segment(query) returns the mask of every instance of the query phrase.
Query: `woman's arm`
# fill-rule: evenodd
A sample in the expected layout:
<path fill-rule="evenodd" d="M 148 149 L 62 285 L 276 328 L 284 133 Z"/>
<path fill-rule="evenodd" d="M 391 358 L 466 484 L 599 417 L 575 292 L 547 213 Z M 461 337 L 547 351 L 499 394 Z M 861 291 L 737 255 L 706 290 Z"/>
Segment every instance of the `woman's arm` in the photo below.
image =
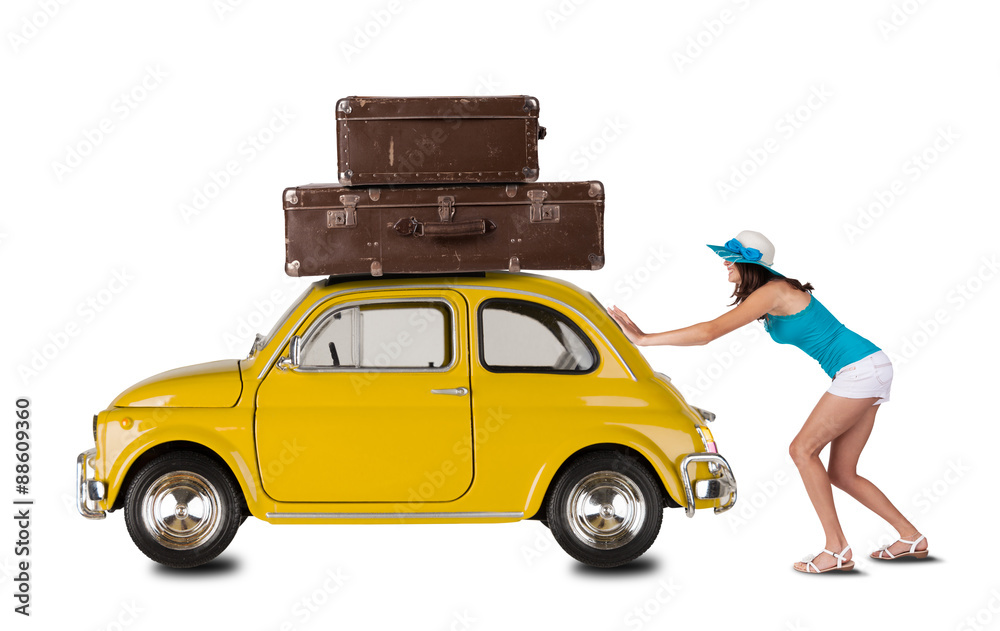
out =
<path fill-rule="evenodd" d="M 715 319 L 679 329 L 649 334 L 642 332 L 626 314 L 615 306 L 608 310 L 610 315 L 618 322 L 626 336 L 638 346 L 668 345 L 675 346 L 684 346 L 703 345 L 755 320 L 776 306 L 777 293 L 775 284 L 767 284 L 755 291 L 736 307 Z"/>

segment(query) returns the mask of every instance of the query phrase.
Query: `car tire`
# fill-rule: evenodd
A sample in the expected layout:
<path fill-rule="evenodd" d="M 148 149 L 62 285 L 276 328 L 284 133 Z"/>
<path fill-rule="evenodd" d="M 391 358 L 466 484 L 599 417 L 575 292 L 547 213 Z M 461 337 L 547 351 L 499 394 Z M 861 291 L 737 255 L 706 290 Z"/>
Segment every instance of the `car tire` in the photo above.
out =
<path fill-rule="evenodd" d="M 558 478 L 547 506 L 547 521 L 556 540 L 565 551 L 580 562 L 597 567 L 614 567 L 626 564 L 643 554 L 655 541 L 662 523 L 663 501 L 659 481 L 645 463 L 632 456 L 616 452 L 597 452 L 585 455 L 573 462 Z"/>
<path fill-rule="evenodd" d="M 135 545 L 153 561 L 175 568 L 188 568 L 204 564 L 218 556 L 231 542 L 244 518 L 240 490 L 222 468 L 207 456 L 193 452 L 175 452 L 158 457 L 144 466 L 129 485 L 125 500 L 125 519 L 128 531 Z"/>

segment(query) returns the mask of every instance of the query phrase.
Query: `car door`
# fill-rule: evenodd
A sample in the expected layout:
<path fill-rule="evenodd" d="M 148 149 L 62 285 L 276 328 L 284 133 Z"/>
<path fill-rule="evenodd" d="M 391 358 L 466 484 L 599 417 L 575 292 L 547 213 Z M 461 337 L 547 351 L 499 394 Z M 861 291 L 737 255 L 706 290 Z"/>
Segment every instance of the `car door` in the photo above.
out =
<path fill-rule="evenodd" d="M 341 502 L 392 502 L 405 504 L 405 510 L 419 510 L 423 504 L 456 500 L 470 487 L 473 474 L 473 460 L 456 458 L 455 445 L 470 444 L 472 430 L 470 380 L 467 341 L 468 308 L 461 294 L 450 289 L 354 294 L 320 310 L 300 327 L 300 354 L 298 367 L 272 366 L 258 390 L 255 431 L 261 476 L 266 493 L 278 501 Z"/>

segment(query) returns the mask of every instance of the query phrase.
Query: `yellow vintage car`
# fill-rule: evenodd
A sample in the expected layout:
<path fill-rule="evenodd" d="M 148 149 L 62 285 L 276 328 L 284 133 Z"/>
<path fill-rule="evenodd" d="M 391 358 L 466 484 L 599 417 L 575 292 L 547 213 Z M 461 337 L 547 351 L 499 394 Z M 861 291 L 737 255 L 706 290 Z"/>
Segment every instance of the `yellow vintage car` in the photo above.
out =
<path fill-rule="evenodd" d="M 726 511 L 736 502 L 736 484 L 728 463 L 718 452 L 707 424 L 715 416 L 688 404 L 664 374 L 656 373 L 592 295 L 563 280 L 520 272 L 485 272 L 446 275 L 338 276 L 312 284 L 266 336 L 258 336 L 247 359 L 212 362 L 165 372 L 130 387 L 93 419 L 95 446 L 77 459 L 77 503 L 82 516 L 95 520 L 121 508 L 133 542 L 152 560 L 177 568 L 203 565 L 224 550 L 249 514 L 272 524 L 487 523 L 540 519 L 569 554 L 585 564 L 608 567 L 626 564 L 649 549 L 660 529 L 664 507 Z"/>

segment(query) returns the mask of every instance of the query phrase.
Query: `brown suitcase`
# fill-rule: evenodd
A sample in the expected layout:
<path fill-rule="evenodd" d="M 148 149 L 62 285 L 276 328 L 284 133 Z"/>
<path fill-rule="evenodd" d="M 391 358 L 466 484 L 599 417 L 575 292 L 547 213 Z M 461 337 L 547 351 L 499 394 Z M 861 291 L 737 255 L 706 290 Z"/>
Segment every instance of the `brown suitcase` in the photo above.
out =
<path fill-rule="evenodd" d="M 412 187 L 348 188 L 318 183 L 284 190 L 286 271 L 290 276 L 407 273 L 537 269 L 600 269 L 604 263 L 603 229 L 604 191 L 601 182 L 579 182 L 494 185 L 484 184 Z"/>
<path fill-rule="evenodd" d="M 535 182 L 539 174 L 537 144 L 546 131 L 538 125 L 539 103 L 531 96 L 504 96 L 500 97 L 347 97 L 337 103 L 338 178 L 342 185 L 426 184 L 470 182 Z"/>

